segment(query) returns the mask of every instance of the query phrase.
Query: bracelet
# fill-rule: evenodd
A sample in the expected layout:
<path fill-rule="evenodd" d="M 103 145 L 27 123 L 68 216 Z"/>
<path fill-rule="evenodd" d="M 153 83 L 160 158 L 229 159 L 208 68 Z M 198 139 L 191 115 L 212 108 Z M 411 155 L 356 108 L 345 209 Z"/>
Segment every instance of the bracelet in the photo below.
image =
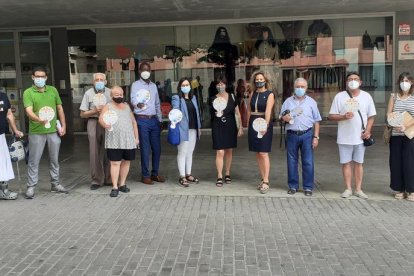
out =
<path fill-rule="evenodd" d="M 318 140 L 320 139 L 319 136 L 314 136 L 312 137 Z"/>

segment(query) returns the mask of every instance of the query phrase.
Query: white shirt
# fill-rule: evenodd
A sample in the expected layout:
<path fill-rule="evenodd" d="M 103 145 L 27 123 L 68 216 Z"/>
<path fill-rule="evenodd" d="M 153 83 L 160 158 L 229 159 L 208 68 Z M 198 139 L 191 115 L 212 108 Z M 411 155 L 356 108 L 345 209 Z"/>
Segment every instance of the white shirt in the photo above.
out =
<path fill-rule="evenodd" d="M 356 145 L 364 143 L 361 137 L 362 130 L 362 126 L 361 119 L 358 112 L 354 112 L 354 115 L 352 119 L 338 121 L 337 144 Z M 370 94 L 362 90 L 361 89 L 359 95 L 353 98 L 358 101 L 359 105 L 359 109 L 361 113 L 364 123 L 366 128 L 368 118 L 376 115 L 376 111 L 375 107 L 374 102 Z M 337 94 L 334 99 L 330 110 L 329 114 L 336 115 L 344 115 L 346 112 L 345 107 L 345 103 L 350 97 L 346 91 L 342 91 Z"/>

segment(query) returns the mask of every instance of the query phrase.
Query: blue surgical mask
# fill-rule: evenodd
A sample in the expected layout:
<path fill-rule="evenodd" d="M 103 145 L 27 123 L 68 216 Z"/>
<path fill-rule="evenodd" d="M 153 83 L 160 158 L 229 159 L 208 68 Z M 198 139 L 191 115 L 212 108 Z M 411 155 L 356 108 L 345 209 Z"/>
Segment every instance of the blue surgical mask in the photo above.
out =
<path fill-rule="evenodd" d="M 34 78 L 34 83 L 36 87 L 43 88 L 45 86 L 46 80 L 45 78 Z"/>
<path fill-rule="evenodd" d="M 182 85 L 181 90 L 184 94 L 188 94 L 191 90 L 191 87 L 189 86 L 183 86 Z"/>
<path fill-rule="evenodd" d="M 257 88 L 261 88 L 265 86 L 266 82 L 264 82 L 256 81 L 255 84 Z"/>
<path fill-rule="evenodd" d="M 220 86 L 216 86 L 217 91 L 220 92 L 224 92 L 226 87 L 221 85 Z"/>
<path fill-rule="evenodd" d="M 294 93 L 297 97 L 301 97 L 305 95 L 306 90 L 303 88 L 295 88 Z"/>
<path fill-rule="evenodd" d="M 105 86 L 105 83 L 101 81 L 99 81 L 95 83 L 95 88 L 97 91 L 101 91 L 104 90 Z"/>

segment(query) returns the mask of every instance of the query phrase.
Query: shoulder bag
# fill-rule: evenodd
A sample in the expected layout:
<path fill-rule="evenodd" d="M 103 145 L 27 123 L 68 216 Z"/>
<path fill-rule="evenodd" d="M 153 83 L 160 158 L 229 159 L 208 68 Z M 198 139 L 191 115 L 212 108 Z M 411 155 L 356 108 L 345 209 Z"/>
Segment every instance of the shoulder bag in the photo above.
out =
<path fill-rule="evenodd" d="M 385 144 L 389 144 L 390 139 L 392 134 L 392 127 L 387 123 L 385 126 L 383 133 L 383 139 Z M 393 97 L 393 101 L 395 105 L 396 97 L 394 93 L 393 93 L 391 93 L 391 96 Z"/>
<path fill-rule="evenodd" d="M 176 146 L 180 144 L 180 123 L 177 123 L 173 129 L 171 126 L 171 121 L 168 126 L 168 129 L 167 140 L 169 144 Z M 181 112 L 181 99 L 179 96 L 179 108 Z"/>
<path fill-rule="evenodd" d="M 371 146 L 375 144 L 375 140 L 372 135 L 369 138 L 363 139 L 363 143 L 365 147 Z M 358 113 L 360 117 L 362 125 L 362 132 L 364 132 L 366 128 L 365 127 L 361 113 L 359 109 L 358 108 Z M 352 97 L 352 96 L 350 92 L 348 90 L 347 92 L 351 99 Z"/>

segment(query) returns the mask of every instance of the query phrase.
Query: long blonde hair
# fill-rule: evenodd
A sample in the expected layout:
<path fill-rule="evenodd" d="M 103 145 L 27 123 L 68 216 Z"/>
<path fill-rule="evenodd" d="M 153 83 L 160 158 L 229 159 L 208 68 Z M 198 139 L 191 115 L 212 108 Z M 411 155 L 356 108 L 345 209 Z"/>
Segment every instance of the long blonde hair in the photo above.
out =
<path fill-rule="evenodd" d="M 256 91 L 257 89 L 255 82 L 255 79 L 257 75 L 262 75 L 264 78 L 266 83 L 265 84 L 265 88 L 268 90 L 272 90 L 272 86 L 270 76 L 268 72 L 260 70 L 261 71 L 256 71 L 252 74 L 251 81 L 250 83 L 252 92 Z"/>

